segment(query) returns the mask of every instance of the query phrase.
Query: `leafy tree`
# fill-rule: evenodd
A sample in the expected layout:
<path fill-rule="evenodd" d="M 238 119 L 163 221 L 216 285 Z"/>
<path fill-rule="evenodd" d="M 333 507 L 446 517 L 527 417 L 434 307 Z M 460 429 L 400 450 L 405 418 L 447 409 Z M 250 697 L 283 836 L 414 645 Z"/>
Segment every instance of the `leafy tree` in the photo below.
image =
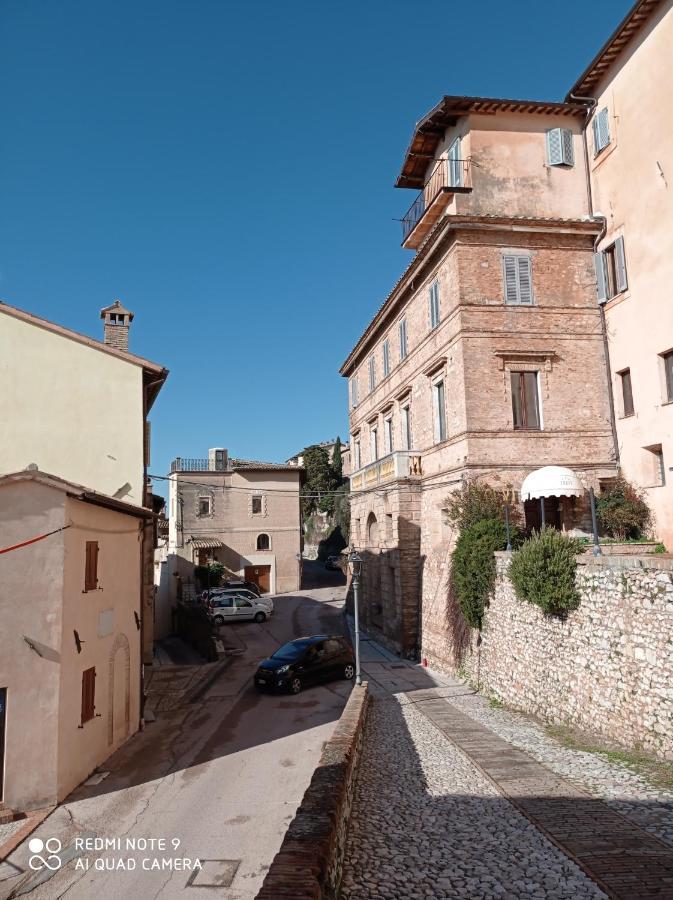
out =
<path fill-rule="evenodd" d="M 520 549 L 514 553 L 510 567 L 509 575 L 519 599 L 540 606 L 545 613 L 559 615 L 578 606 L 580 599 L 575 583 L 577 563 L 576 558 L 583 548 L 581 540 L 571 538 L 551 527 L 546 527 L 523 543 Z"/>
<path fill-rule="evenodd" d="M 613 482 L 609 488 L 601 493 L 596 499 L 596 508 L 598 520 L 609 536 L 622 540 L 629 538 L 637 538 L 651 526 L 651 513 L 643 494 L 625 479 L 621 477 Z"/>
<path fill-rule="evenodd" d="M 347 539 L 350 534 L 350 488 L 348 483 L 339 486 L 334 497 L 334 515 L 335 525 L 340 529 L 343 536 Z"/>
<path fill-rule="evenodd" d="M 341 445 L 341 441 L 339 436 L 337 436 L 332 459 L 332 469 L 334 478 L 337 483 L 341 484 L 343 477 L 343 467 Z"/>
<path fill-rule="evenodd" d="M 504 514 L 505 501 L 501 492 L 475 478 L 464 480 L 461 487 L 451 493 L 445 500 L 449 521 L 462 531 L 482 520 L 499 520 L 504 521 Z M 521 518 L 518 507 L 510 505 L 510 520 L 515 526 Z"/>
<path fill-rule="evenodd" d="M 507 541 L 506 529 L 504 523 L 498 519 L 491 518 L 478 521 L 462 530 L 452 555 L 452 580 L 456 598 L 465 621 L 474 628 L 481 628 L 485 607 L 494 587 L 496 570 L 494 552 L 505 549 Z"/>
<path fill-rule="evenodd" d="M 325 448 L 318 445 L 313 445 L 305 449 L 303 454 L 306 473 L 306 481 L 301 491 L 303 516 L 305 520 L 317 510 L 328 513 L 333 512 L 334 500 L 332 492 L 335 488 L 333 472 L 328 453 Z"/>

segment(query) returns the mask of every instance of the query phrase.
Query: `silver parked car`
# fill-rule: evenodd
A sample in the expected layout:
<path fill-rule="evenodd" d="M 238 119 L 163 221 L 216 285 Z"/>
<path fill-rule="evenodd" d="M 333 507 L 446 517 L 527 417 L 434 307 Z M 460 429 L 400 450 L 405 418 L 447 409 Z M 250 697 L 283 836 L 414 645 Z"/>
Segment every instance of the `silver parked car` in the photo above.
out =
<path fill-rule="evenodd" d="M 244 588 L 234 588 L 218 587 L 216 588 L 211 588 L 210 591 L 204 591 L 202 594 L 202 599 L 206 601 L 211 598 L 230 595 L 233 596 L 241 596 L 254 601 L 258 600 L 261 598 L 252 591 Z"/>
<path fill-rule="evenodd" d="M 206 603 L 206 609 L 213 624 L 219 626 L 228 622 L 239 621 L 254 621 L 258 623 L 264 622 L 273 612 L 273 601 L 269 598 L 250 598 L 239 595 L 227 593 L 213 596 Z"/>

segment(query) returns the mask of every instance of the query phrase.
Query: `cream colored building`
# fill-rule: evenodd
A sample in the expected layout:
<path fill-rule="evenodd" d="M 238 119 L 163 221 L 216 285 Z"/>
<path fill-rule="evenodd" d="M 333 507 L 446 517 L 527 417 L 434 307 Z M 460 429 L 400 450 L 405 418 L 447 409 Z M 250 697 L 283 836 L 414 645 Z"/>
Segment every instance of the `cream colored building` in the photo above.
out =
<path fill-rule="evenodd" d="M 96 340 L 0 302 L 0 450 L 0 475 L 20 471 L 31 465 L 92 490 L 136 506 L 151 507 L 151 495 L 147 482 L 150 436 L 148 414 L 168 374 L 163 367 L 128 351 L 129 327 L 134 315 L 118 301 L 102 310 L 104 341 Z M 143 588 L 143 630 L 144 662 L 152 663 L 153 581 L 154 522 L 148 519 L 142 546 L 127 564 L 139 567 L 138 553 L 142 553 L 144 571 Z"/>
<path fill-rule="evenodd" d="M 673 119 L 673 1 L 641 0 L 633 8 L 572 88 L 567 99 L 588 104 L 586 138 L 594 217 L 604 216 L 605 227 L 598 242 L 599 299 L 603 303 L 607 327 L 620 465 L 627 478 L 645 489 L 647 500 L 656 517 L 656 535 L 673 551 L 673 299 Z"/>
<path fill-rule="evenodd" d="M 44 807 L 60 801 L 138 729 L 140 718 L 140 637 L 141 591 L 140 551 L 145 523 L 152 517 L 152 512 L 33 469 L 0 477 L 0 646 L 0 688 L 7 713 L 0 734 L 4 734 L 4 773 L 0 766 L 0 801 L 15 811 Z"/>
<path fill-rule="evenodd" d="M 169 537 L 167 558 L 172 601 L 176 598 L 179 585 L 193 584 L 195 566 L 213 561 L 222 563 L 229 573 L 257 583 L 263 592 L 275 594 L 299 590 L 301 582 L 301 520 L 299 496 L 303 469 L 295 464 L 270 463 L 230 458 L 225 448 L 210 449 L 208 458 L 198 459 L 177 458 L 173 463 L 169 483 Z"/>

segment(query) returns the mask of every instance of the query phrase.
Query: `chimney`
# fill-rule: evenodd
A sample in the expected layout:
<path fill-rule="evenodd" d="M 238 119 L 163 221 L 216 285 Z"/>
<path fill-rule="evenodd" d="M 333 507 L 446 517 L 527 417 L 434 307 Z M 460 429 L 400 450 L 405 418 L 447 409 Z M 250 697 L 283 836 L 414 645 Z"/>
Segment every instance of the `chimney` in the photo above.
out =
<path fill-rule="evenodd" d="M 119 300 L 115 300 L 111 306 L 102 309 L 100 315 L 104 322 L 104 343 L 119 350 L 128 351 L 128 339 L 130 322 L 134 319 L 134 314 L 123 306 Z"/>

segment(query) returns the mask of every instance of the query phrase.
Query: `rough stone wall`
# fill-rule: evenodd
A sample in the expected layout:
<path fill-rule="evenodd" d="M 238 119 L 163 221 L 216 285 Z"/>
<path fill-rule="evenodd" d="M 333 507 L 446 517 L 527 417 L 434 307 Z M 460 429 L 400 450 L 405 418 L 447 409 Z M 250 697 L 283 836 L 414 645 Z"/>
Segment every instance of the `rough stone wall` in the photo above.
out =
<path fill-rule="evenodd" d="M 673 560 L 648 557 L 604 557 L 598 560 L 580 559 L 577 579 L 581 605 L 564 619 L 544 615 L 537 606 L 519 601 L 508 577 L 510 554 L 497 554 L 497 576 L 495 592 L 485 617 L 480 646 L 473 631 L 463 652 L 462 664 L 472 680 L 507 704 L 554 723 L 574 726 L 629 748 L 642 748 L 668 760 L 673 757 Z M 440 662 L 444 668 L 457 669 L 447 640 Z"/>
<path fill-rule="evenodd" d="M 257 896 L 257 900 L 279 900 L 284 897 L 293 900 L 320 900 L 337 897 L 358 763 L 361 751 L 368 700 L 367 684 L 354 688 L 332 736 L 325 746 L 320 761 L 294 818 L 290 824 L 280 849 L 273 861 Z"/>

